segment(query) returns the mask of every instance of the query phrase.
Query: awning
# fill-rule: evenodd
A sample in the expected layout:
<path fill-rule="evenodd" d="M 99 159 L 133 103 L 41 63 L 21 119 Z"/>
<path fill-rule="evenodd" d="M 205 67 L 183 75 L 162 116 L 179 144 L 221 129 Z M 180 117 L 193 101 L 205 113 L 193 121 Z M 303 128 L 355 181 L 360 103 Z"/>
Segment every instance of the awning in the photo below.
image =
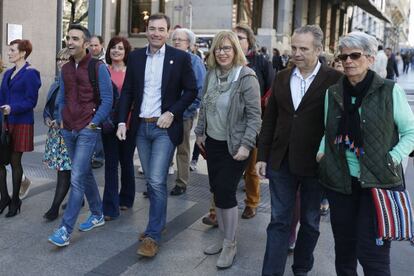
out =
<path fill-rule="evenodd" d="M 388 18 L 379 10 L 377 8 L 374 4 L 372 4 L 370 0 L 353 0 L 352 2 L 357 6 L 374 16 L 385 21 L 389 23 L 391 23 L 391 20 Z"/>

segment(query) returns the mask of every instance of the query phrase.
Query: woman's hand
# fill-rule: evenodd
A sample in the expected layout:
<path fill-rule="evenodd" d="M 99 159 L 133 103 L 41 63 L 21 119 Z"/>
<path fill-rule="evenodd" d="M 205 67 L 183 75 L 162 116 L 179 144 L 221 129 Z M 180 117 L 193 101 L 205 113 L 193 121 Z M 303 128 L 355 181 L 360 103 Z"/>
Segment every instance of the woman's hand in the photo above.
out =
<path fill-rule="evenodd" d="M 2 105 L 4 106 L 0 106 L 0 109 L 4 115 L 9 115 L 11 111 L 11 109 L 10 105 Z"/>
<path fill-rule="evenodd" d="M 249 156 L 250 150 L 249 150 L 243 146 L 240 146 L 236 155 L 233 156 L 233 159 L 238 161 L 242 161 L 247 159 Z"/>
<path fill-rule="evenodd" d="M 126 130 L 127 132 L 126 126 L 123 122 L 122 124 L 118 124 L 118 128 L 116 134 L 116 135 L 120 141 L 122 141 L 126 140 Z"/>
<path fill-rule="evenodd" d="M 316 162 L 319 163 L 320 162 L 324 155 L 324 153 L 322 152 L 318 152 L 316 158 Z"/>
<path fill-rule="evenodd" d="M 196 139 L 196 144 L 197 144 L 199 148 L 205 148 L 205 138 L 202 136 L 197 136 Z"/>

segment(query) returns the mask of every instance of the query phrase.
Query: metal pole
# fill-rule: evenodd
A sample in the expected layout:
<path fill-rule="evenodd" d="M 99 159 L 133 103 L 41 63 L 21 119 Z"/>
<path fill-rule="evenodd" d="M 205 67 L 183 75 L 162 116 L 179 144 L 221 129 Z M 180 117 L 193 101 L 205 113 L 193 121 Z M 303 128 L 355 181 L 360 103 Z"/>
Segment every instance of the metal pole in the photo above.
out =
<path fill-rule="evenodd" d="M 102 0 L 89 0 L 88 13 L 88 28 L 91 34 L 98 35 L 102 35 L 102 13 L 103 9 Z"/>

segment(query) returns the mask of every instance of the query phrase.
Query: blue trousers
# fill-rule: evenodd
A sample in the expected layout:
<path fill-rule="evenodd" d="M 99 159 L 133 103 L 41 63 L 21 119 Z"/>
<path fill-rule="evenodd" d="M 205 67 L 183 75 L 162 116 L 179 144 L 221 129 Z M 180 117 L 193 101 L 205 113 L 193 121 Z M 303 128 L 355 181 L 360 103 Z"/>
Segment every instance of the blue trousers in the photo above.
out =
<path fill-rule="evenodd" d="M 297 238 L 294 254 L 294 260 L 292 268 L 294 273 L 305 273 L 311 270 L 314 262 L 313 253 L 315 247 L 319 236 L 320 205 L 322 194 L 322 189 L 316 177 L 300 176 L 291 173 L 289 167 L 288 161 L 285 160 L 278 171 L 271 170 L 269 163 L 267 173 L 270 182 L 269 184 L 271 199 L 271 220 L 267 228 L 267 240 L 262 272 L 263 275 L 283 275 L 288 254 L 289 238 L 292 218 L 295 207 L 295 202 L 297 190 L 300 189 L 301 198 L 300 211 L 300 227 Z"/>

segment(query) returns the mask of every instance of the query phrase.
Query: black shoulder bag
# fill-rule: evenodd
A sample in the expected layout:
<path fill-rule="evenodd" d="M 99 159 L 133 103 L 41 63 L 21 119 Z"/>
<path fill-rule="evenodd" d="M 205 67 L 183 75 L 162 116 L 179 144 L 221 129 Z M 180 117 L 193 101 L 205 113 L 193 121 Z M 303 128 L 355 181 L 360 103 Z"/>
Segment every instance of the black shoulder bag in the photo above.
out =
<path fill-rule="evenodd" d="M 8 122 L 8 116 L 6 115 L 1 114 L 1 125 L 0 146 L 0 164 L 5 165 L 6 165 L 10 164 L 11 156 L 11 140 L 8 127 L 9 127 Z"/>

